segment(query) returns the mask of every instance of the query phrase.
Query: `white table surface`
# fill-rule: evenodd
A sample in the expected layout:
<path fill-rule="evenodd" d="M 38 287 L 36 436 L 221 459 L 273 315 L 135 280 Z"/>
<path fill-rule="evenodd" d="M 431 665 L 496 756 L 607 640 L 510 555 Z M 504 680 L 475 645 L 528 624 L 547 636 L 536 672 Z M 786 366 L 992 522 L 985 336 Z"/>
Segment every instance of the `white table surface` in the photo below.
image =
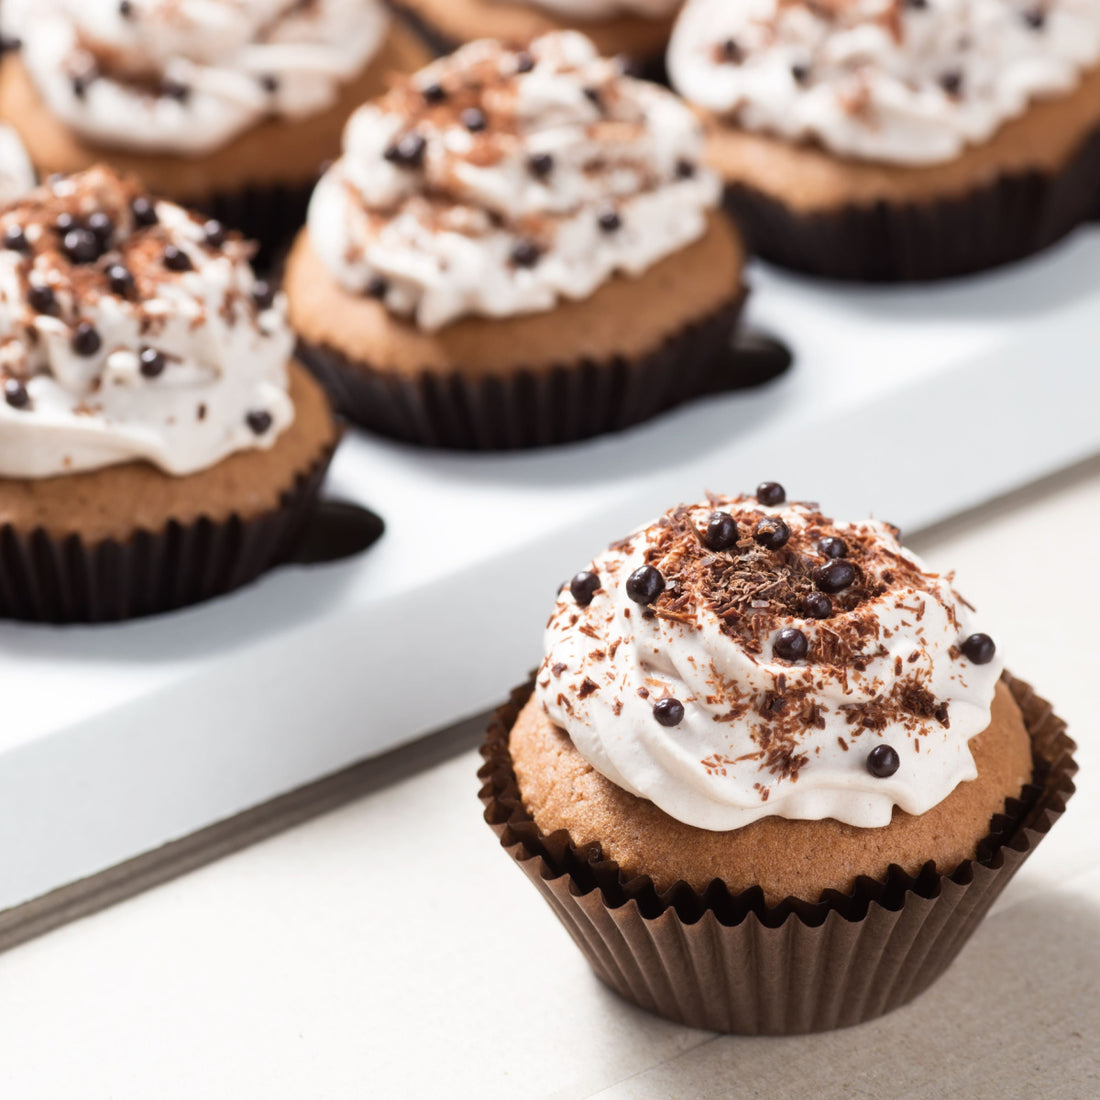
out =
<path fill-rule="evenodd" d="M 479 813 L 475 753 L 469 750 L 341 809 L 0 957 L 0 1096 L 12 1100 L 46 1097 L 132 1098 L 523 1097 L 807 1096 L 1100 1097 L 1100 757 L 1094 692 L 1100 667 L 1100 460 L 909 541 L 937 567 L 958 569 L 960 587 L 980 608 L 1011 667 L 1056 703 L 1079 743 L 1079 794 L 947 975 L 916 1003 L 872 1024 L 839 1033 L 783 1040 L 730 1038 L 678 1027 L 623 1004 L 598 983 L 549 910 L 502 851 Z M 499 669 L 501 695 L 526 672 L 521 663 Z M 982 456 L 960 453 L 958 478 Z"/>

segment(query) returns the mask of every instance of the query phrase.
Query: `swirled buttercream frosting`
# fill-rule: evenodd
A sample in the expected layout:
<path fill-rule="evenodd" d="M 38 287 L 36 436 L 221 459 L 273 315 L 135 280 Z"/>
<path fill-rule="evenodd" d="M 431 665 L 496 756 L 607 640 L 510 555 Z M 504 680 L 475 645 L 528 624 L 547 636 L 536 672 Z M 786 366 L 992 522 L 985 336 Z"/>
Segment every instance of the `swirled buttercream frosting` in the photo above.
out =
<path fill-rule="evenodd" d="M 269 116 L 297 118 L 321 112 L 335 102 L 340 86 L 362 71 L 377 51 L 389 25 L 381 0 L 125 0 L 5 0 L 4 27 L 22 43 L 22 58 L 32 81 L 51 111 L 85 139 L 107 146 L 149 153 L 199 155 L 211 152 Z"/>
<path fill-rule="evenodd" d="M 839 522 L 809 504 L 776 504 L 782 490 L 770 484 L 753 497 L 719 497 L 675 509 L 608 549 L 563 588 L 549 621 L 536 691 L 551 720 L 569 735 L 579 752 L 606 778 L 691 826 L 718 831 L 739 828 L 765 816 L 838 820 L 859 827 L 885 826 L 895 808 L 921 815 L 977 773 L 968 742 L 988 725 L 1000 668 L 991 639 L 973 630 L 970 607 L 953 589 L 950 575 L 937 575 L 899 545 L 894 528 L 877 521 Z"/>
<path fill-rule="evenodd" d="M 294 342 L 279 297 L 255 277 L 249 263 L 250 245 L 215 222 L 204 221 L 172 203 L 148 199 L 136 183 L 102 167 L 78 176 L 56 178 L 0 212 L 0 477 L 38 478 L 144 459 L 174 476 L 203 470 L 236 451 L 270 447 L 295 414 L 287 390 L 287 363 Z"/>
<path fill-rule="evenodd" d="M 748 130 L 769 132 L 794 141 L 814 141 L 838 155 L 903 164 L 927 164 L 953 159 L 970 146 L 988 141 L 1003 124 L 1025 112 L 1032 101 L 1071 93 L 1087 70 L 1100 63 L 1100 0 L 743 0 L 690 0 L 676 26 L 669 53 L 669 69 L 675 87 L 692 102 L 720 114 Z"/>
<path fill-rule="evenodd" d="M 347 290 L 382 299 L 391 311 L 433 331 L 467 314 L 501 317 L 552 309 L 561 299 L 584 299 L 618 272 L 634 276 L 703 235 L 720 190 L 715 176 L 700 167 L 704 136 L 690 111 L 666 89 L 624 75 L 616 62 L 599 58 L 587 37 L 562 31 L 536 39 L 526 50 L 513 50 L 493 41 L 478 41 L 437 62 L 353 115 L 346 130 L 344 154 L 322 179 L 312 199 L 308 223 L 310 239 L 324 264 Z"/>

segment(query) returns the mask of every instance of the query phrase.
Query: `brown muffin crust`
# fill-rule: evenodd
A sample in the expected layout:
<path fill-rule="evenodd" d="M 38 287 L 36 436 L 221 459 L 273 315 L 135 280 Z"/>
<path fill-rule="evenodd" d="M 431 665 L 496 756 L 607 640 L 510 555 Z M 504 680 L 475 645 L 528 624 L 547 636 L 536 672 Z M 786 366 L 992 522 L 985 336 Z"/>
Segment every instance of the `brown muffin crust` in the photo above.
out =
<path fill-rule="evenodd" d="M 0 70 L 0 117 L 18 131 L 39 174 L 74 173 L 104 161 L 141 178 L 150 191 L 185 204 L 201 205 L 213 196 L 258 187 L 307 185 L 314 180 L 325 162 L 339 155 L 344 124 L 354 108 L 385 91 L 391 72 L 413 72 L 430 60 L 426 50 L 409 30 L 395 22 L 375 57 L 359 77 L 343 86 L 337 101 L 327 111 L 298 120 L 274 118 L 255 126 L 213 153 L 196 157 L 164 154 L 142 155 L 87 143 L 51 113 L 34 86 L 18 54 L 6 56 Z"/>
<path fill-rule="evenodd" d="M 616 276 L 587 299 L 564 302 L 552 310 L 508 318 L 465 317 L 433 334 L 391 314 L 380 302 L 346 291 L 323 266 L 304 229 L 290 252 L 284 282 L 291 324 L 305 343 L 334 349 L 352 362 L 367 363 L 376 370 L 407 376 L 460 373 L 473 377 L 506 376 L 520 369 L 538 371 L 585 360 L 605 361 L 617 356 L 638 358 L 661 347 L 671 336 L 711 315 L 738 297 L 742 290 L 743 246 L 729 219 L 714 212 L 704 237 L 655 265 L 638 278 Z"/>
<path fill-rule="evenodd" d="M 1032 104 L 1025 114 L 1003 125 L 989 142 L 968 148 L 961 156 L 941 164 L 910 166 L 838 157 L 817 145 L 797 144 L 768 135 L 743 131 L 712 116 L 707 119 L 710 163 L 728 183 L 744 185 L 769 196 L 798 212 L 832 211 L 848 206 L 867 206 L 881 201 L 894 204 L 915 203 L 954 197 L 989 186 L 1002 177 L 1036 171 L 1053 176 L 1066 167 L 1100 124 L 1100 67 L 1088 72 L 1076 90 L 1069 95 Z"/>
<path fill-rule="evenodd" d="M 849 891 L 858 876 L 882 879 L 892 863 L 915 875 L 929 859 L 945 874 L 976 854 L 977 843 L 988 834 L 991 818 L 1032 779 L 1031 742 L 1018 707 L 1004 682 L 998 683 L 989 727 L 969 742 L 980 774 L 976 780 L 960 784 L 946 799 L 921 816 L 909 815 L 895 807 L 892 824 L 880 829 L 861 829 L 830 819 L 811 821 L 765 818 L 732 832 L 714 832 L 689 826 L 611 783 L 585 761 L 566 734 L 552 723 L 534 697 L 527 703 L 511 731 L 509 748 L 524 804 L 544 834 L 564 828 L 578 847 L 598 841 L 605 857 L 617 861 L 627 875 L 649 874 L 659 892 L 682 880 L 701 893 L 713 879 L 722 880 L 733 894 L 760 885 L 768 905 L 792 896 L 814 902 L 827 890 Z"/>
<path fill-rule="evenodd" d="M 236 452 L 210 468 L 185 477 L 170 476 L 147 462 L 135 462 L 45 479 L 0 479 L 0 525 L 11 524 L 18 532 L 29 533 L 40 526 L 55 540 L 77 533 L 86 545 L 109 539 L 123 542 L 139 530 L 161 532 L 172 519 L 185 525 L 204 517 L 220 523 L 235 515 L 248 521 L 278 508 L 281 496 L 293 487 L 298 476 L 307 474 L 335 443 L 337 431 L 329 405 L 321 387 L 303 367 L 291 363 L 289 392 L 295 408 L 295 419 L 270 449 Z"/>
<path fill-rule="evenodd" d="M 569 29 L 580 30 L 593 41 L 601 54 L 608 56 L 624 53 L 641 59 L 662 54 L 668 44 L 674 18 L 654 19 L 626 16 L 598 22 L 569 22 L 529 4 L 501 2 L 497 0 L 396 0 L 394 7 L 406 10 L 448 41 L 460 44 L 479 38 L 496 38 L 508 43 L 523 43 L 544 33 Z"/>

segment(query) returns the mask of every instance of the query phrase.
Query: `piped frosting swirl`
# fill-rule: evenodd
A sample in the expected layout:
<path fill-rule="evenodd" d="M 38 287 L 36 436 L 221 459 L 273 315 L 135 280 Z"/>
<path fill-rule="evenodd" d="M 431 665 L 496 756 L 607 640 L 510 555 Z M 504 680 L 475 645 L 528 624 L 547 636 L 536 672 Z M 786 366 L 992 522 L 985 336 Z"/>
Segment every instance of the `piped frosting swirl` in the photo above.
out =
<path fill-rule="evenodd" d="M 536 691 L 551 718 L 604 777 L 685 823 L 709 830 L 733 830 L 765 816 L 811 819 L 830 817 L 862 828 L 887 825 L 895 805 L 912 814 L 924 813 L 977 772 L 967 742 L 986 727 L 1000 667 L 989 638 L 972 632 L 970 608 L 952 588 L 951 577 L 935 574 L 897 543 L 896 531 L 880 521 L 837 522 L 809 504 L 769 505 L 742 495 L 677 508 L 610 548 L 561 592 L 548 624 Z"/>
<path fill-rule="evenodd" d="M 435 63 L 353 116 L 346 129 L 344 154 L 317 186 L 309 212 L 309 237 L 325 265 L 348 290 L 381 298 L 391 311 L 433 331 L 467 314 L 502 317 L 551 309 L 561 299 L 584 299 L 617 273 L 636 275 L 703 235 L 719 190 L 716 178 L 700 166 L 704 137 L 691 112 L 664 88 L 625 76 L 616 62 L 599 58 L 589 40 L 576 32 L 546 34 L 519 52 L 492 41 L 478 41 Z"/>
<path fill-rule="evenodd" d="M 795 141 L 814 141 L 840 156 L 916 165 L 952 160 L 970 146 L 989 140 L 1003 124 L 1023 113 L 1033 101 L 1071 93 L 1087 70 L 1100 63 L 1100 0 L 743 0 L 690 0 L 677 22 L 668 57 L 672 83 L 686 98 L 750 130 L 771 133 Z"/>
<path fill-rule="evenodd" d="M 86 139 L 107 146 L 144 152 L 199 155 L 211 152 L 269 116 L 297 118 L 317 113 L 334 103 L 340 86 L 362 71 L 379 48 L 389 23 L 380 0 L 124 0 L 6 0 L 3 21 L 6 32 L 22 41 L 22 57 L 33 82 L 52 112 Z"/>
<path fill-rule="evenodd" d="M 76 176 L 55 178 L 0 213 L 0 477 L 38 478 L 144 459 L 169 474 L 184 475 L 209 467 L 235 451 L 270 447 L 295 414 L 287 391 L 287 363 L 294 343 L 279 296 L 252 274 L 250 245 L 215 222 L 205 222 L 172 203 L 151 201 L 135 183 L 101 167 Z"/>

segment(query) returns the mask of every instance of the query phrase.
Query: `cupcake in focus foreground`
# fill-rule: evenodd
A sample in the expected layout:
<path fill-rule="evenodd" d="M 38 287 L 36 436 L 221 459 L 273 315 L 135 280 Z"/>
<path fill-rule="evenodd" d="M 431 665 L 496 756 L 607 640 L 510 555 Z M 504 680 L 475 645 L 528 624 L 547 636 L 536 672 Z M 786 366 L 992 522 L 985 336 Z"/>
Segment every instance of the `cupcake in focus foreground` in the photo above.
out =
<path fill-rule="evenodd" d="M 570 29 L 584 32 L 603 55 L 623 55 L 648 74 L 663 73 L 663 57 L 681 0 L 394 0 L 393 5 L 437 53 L 445 54 L 475 39 L 492 38 L 509 43 L 524 43 L 544 34 Z"/>
<path fill-rule="evenodd" d="M 409 33 L 393 24 L 380 0 L 318 0 L 306 4 L 275 0 L 126 0 L 5 0 L 2 17 L 5 34 L 18 45 L 0 67 L 0 115 L 18 129 L 40 174 L 77 172 L 103 161 L 138 176 L 153 193 L 203 210 L 269 245 L 288 238 L 301 223 L 310 191 L 324 163 L 338 154 L 341 129 L 349 113 L 366 98 L 381 93 L 390 70 L 409 71 L 425 61 L 426 54 Z"/>
<path fill-rule="evenodd" d="M 727 356 L 743 296 L 741 242 L 729 221 L 718 209 L 719 181 L 701 166 L 703 134 L 689 111 L 666 89 L 625 76 L 577 33 L 541 37 L 523 51 L 482 40 L 434 64 L 351 117 L 343 157 L 325 174 L 311 201 L 308 223 L 289 256 L 284 285 L 303 360 L 325 381 L 341 410 L 361 426 L 410 442 L 461 448 L 489 449 L 559 443 L 630 425 L 707 390 L 715 362 Z"/>
<path fill-rule="evenodd" d="M 248 261 L 252 246 L 214 221 L 204 220 L 167 201 L 153 201 L 134 181 L 104 167 L 71 177 L 58 177 L 0 212 L 0 616 L 63 622 L 117 619 L 169 610 L 238 587 L 287 555 L 311 507 L 337 440 L 327 399 L 308 373 L 290 361 L 294 341 L 279 297 L 254 275 Z"/>
<path fill-rule="evenodd" d="M 1004 673 L 993 642 L 947 577 L 932 572 L 898 543 L 896 530 L 878 521 L 839 523 L 809 504 L 787 504 L 781 487 L 767 482 L 754 497 L 718 498 L 675 509 L 611 547 L 563 587 L 547 627 L 545 657 L 534 679 L 498 714 L 484 751 L 486 819 L 554 908 L 605 983 L 646 1008 L 696 1026 L 746 1033 L 796 1033 L 859 1023 L 907 1002 L 941 974 L 1015 870 L 1064 808 L 1074 768 L 1064 726 L 1027 686 Z"/>
<path fill-rule="evenodd" d="M 974 272 L 1036 253 L 1100 211 L 1100 2 L 1093 0 L 872 0 L 810 2 L 690 0 L 677 25 L 668 56 L 673 86 L 707 115 L 712 163 L 726 180 L 728 205 L 742 220 L 753 251 L 784 265 L 815 274 L 869 280 L 931 279 Z"/>

